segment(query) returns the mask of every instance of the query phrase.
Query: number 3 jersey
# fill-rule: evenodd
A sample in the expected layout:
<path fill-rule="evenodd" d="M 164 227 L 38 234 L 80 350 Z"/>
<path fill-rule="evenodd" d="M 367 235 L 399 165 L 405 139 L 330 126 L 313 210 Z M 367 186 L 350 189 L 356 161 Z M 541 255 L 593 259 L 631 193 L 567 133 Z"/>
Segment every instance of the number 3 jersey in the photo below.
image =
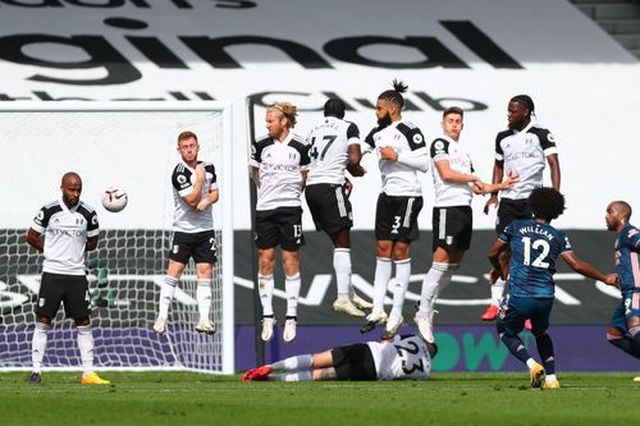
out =
<path fill-rule="evenodd" d="M 546 223 L 538 222 L 533 219 L 514 220 L 498 237 L 502 241 L 508 244 L 512 253 L 508 283 L 510 296 L 519 297 L 553 298 L 555 288 L 553 278 L 556 268 L 556 260 L 562 253 L 572 251 L 569 239 L 563 232 Z"/>
<path fill-rule="evenodd" d="M 396 335 L 392 341 L 373 341 L 367 342 L 372 354 L 376 368 L 377 376 L 379 380 L 425 380 L 429 379 L 431 368 L 431 358 L 425 342 L 421 338 L 416 335 L 408 335 L 400 336 Z"/>

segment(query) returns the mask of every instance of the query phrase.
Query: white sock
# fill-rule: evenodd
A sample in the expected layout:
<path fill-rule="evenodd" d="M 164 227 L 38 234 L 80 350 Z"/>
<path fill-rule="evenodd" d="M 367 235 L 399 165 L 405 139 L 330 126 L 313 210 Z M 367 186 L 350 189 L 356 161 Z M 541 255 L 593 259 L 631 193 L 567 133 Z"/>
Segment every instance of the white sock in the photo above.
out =
<path fill-rule="evenodd" d="M 272 304 L 274 288 L 274 275 L 264 275 L 258 274 L 258 286 L 261 304 L 262 306 L 262 316 L 273 316 L 273 304 Z"/>
<path fill-rule="evenodd" d="M 545 376 L 545 381 L 546 383 L 550 383 L 556 380 L 557 380 L 557 378 L 556 374 L 549 374 Z"/>
<path fill-rule="evenodd" d="M 273 371 L 289 371 L 306 370 L 311 368 L 313 363 L 313 358 L 311 354 L 302 355 L 290 357 L 272 364 Z"/>
<path fill-rule="evenodd" d="M 422 283 L 419 311 L 422 314 L 426 314 L 432 309 L 439 294 L 450 282 L 454 271 L 459 265 L 433 262 L 431 267 L 425 276 Z"/>
<path fill-rule="evenodd" d="M 333 266 L 335 271 L 337 287 L 337 294 L 338 298 L 348 299 L 349 295 L 349 291 L 352 269 L 351 263 L 350 248 L 334 248 L 333 259 Z"/>
<path fill-rule="evenodd" d="M 299 272 L 293 276 L 285 276 L 285 290 L 287 298 L 287 307 L 286 316 L 291 317 L 297 317 L 297 308 L 301 285 L 301 277 Z"/>
<path fill-rule="evenodd" d="M 280 381 L 290 382 L 307 381 L 312 381 L 313 379 L 312 371 L 308 370 L 309 371 L 300 371 L 292 373 L 283 374 L 271 376 Z"/>
<path fill-rule="evenodd" d="M 83 371 L 83 377 L 93 372 L 94 356 L 94 341 L 90 324 L 85 326 L 77 326 L 77 342 L 80 353 L 81 360 Z"/>
<path fill-rule="evenodd" d="M 492 298 L 491 304 L 499 306 L 500 302 L 502 299 L 504 294 L 505 282 L 502 278 L 498 278 L 495 284 L 491 284 L 491 300 Z"/>
<path fill-rule="evenodd" d="M 390 318 L 397 319 L 401 317 L 406 293 L 409 284 L 411 269 L 411 259 L 409 258 L 395 262 L 396 272 L 395 283 L 395 287 L 393 290 L 393 306 L 390 314 Z"/>
<path fill-rule="evenodd" d="M 161 287 L 159 303 L 159 312 L 158 317 L 166 320 L 168 317 L 168 313 L 175 291 L 177 285 L 179 280 L 177 278 L 166 275 L 163 283 Z"/>
<path fill-rule="evenodd" d="M 529 369 L 533 368 L 537 363 L 533 358 L 529 358 L 528 360 L 527 358 L 526 364 Z"/>
<path fill-rule="evenodd" d="M 372 311 L 376 313 L 384 311 L 384 300 L 386 293 L 388 283 L 391 277 L 391 259 L 387 258 L 377 258 L 374 279 L 374 288 L 373 307 Z"/>
<path fill-rule="evenodd" d="M 199 278 L 197 281 L 196 296 L 198 307 L 200 320 L 208 320 L 210 314 L 212 294 L 211 291 L 211 279 L 203 278 Z"/>
<path fill-rule="evenodd" d="M 48 333 L 51 328 L 51 325 L 42 323 L 40 322 L 36 322 L 34 332 L 32 339 L 32 351 L 31 356 L 32 358 L 33 372 L 37 373 L 41 373 L 43 362 L 45 352 L 48 338 Z"/>

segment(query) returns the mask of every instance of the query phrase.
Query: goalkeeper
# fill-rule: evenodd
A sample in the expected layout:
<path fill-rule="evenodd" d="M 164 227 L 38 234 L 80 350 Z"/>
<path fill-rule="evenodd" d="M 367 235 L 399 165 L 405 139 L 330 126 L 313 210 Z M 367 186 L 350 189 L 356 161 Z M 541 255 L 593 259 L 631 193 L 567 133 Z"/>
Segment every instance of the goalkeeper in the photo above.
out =
<path fill-rule="evenodd" d="M 341 346 L 320 353 L 295 356 L 286 359 L 249 370 L 243 374 L 242 381 L 303 381 L 336 380 L 367 381 L 384 380 L 427 380 L 430 376 L 432 361 L 437 352 L 437 347 L 434 343 L 428 342 L 419 335 L 397 335 L 393 338 Z"/>

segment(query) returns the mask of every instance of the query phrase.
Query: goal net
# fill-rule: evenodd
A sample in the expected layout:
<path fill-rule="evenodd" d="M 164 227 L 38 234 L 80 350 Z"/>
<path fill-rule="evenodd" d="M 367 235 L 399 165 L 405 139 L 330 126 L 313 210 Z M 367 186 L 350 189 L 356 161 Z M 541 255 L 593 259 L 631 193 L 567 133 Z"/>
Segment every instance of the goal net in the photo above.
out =
<path fill-rule="evenodd" d="M 3 148 L 0 164 L 2 175 L 0 216 L 0 369 L 31 369 L 31 341 L 35 320 L 34 310 L 40 283 L 42 256 L 26 243 L 25 235 L 39 209 L 48 202 L 60 197 L 60 179 L 66 171 L 75 171 L 84 179 L 81 199 L 97 209 L 101 229 L 98 249 L 86 255 L 92 302 L 92 324 L 95 341 L 95 365 L 97 369 L 182 369 L 229 374 L 234 373 L 233 264 L 231 109 L 230 104 L 219 102 L 184 103 L 154 102 L 87 102 L 21 106 L 2 106 L 0 110 L 0 136 Z M 169 314 L 167 332 L 159 337 L 151 329 L 157 314 L 160 286 L 164 279 L 172 233 L 173 206 L 171 172 L 180 159 L 177 149 L 177 135 L 186 129 L 195 132 L 201 145 L 199 159 L 214 163 L 221 195 L 214 207 L 218 262 L 214 270 L 211 319 L 218 326 L 214 336 L 198 334 L 194 328 L 198 318 L 194 266 L 192 260 L 180 280 Z M 73 320 L 66 318 L 61 307 L 50 331 L 44 362 L 45 369 L 80 369 L 80 359 Z M 129 205 L 120 213 L 108 213 L 101 205 L 101 194 L 108 186 L 118 186 L 128 191 Z"/>

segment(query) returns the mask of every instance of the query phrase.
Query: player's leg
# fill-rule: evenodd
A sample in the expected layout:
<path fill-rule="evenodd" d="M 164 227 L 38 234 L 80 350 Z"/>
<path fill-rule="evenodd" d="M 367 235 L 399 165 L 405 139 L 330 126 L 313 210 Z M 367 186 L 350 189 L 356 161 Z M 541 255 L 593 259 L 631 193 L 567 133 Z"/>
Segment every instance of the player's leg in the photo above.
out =
<path fill-rule="evenodd" d="M 35 312 L 36 318 L 36 322 L 32 339 L 32 349 L 31 353 L 32 361 L 32 373 L 30 377 L 29 382 L 33 384 L 40 384 L 44 357 L 48 340 L 48 334 L 52 327 L 52 320 L 56 315 L 61 303 L 64 292 L 64 287 L 56 274 L 45 273 L 42 274 L 40 287 Z"/>
<path fill-rule="evenodd" d="M 86 276 L 69 276 L 65 278 L 66 289 L 62 300 L 64 305 L 65 313 L 68 318 L 73 318 L 77 333 L 77 343 L 80 355 L 83 373 L 81 383 L 86 385 L 109 384 L 111 382 L 102 378 L 94 371 L 94 352 L 95 344 L 90 321 L 91 309 L 90 295 Z"/>
<path fill-rule="evenodd" d="M 215 334 L 215 325 L 210 320 L 210 316 L 212 293 L 213 266 L 217 260 L 216 253 L 217 249 L 214 230 L 203 232 L 198 234 L 198 243 L 193 251 L 192 256 L 196 265 L 196 275 L 197 279 L 196 294 L 196 298 L 198 306 L 199 318 L 195 328 L 197 332 L 208 334 Z"/>
<path fill-rule="evenodd" d="M 410 248 L 411 242 L 419 238 L 419 232 L 417 218 L 423 206 L 423 201 L 422 197 L 398 197 L 397 203 L 394 208 L 395 218 L 399 218 L 399 221 L 394 221 L 394 230 L 396 231 L 397 241 L 394 246 L 394 254 L 396 274 L 393 291 L 393 307 L 390 313 L 388 321 L 386 325 L 385 337 L 391 337 L 396 334 L 404 319 L 402 315 L 405 296 L 408 288 L 411 272 L 411 255 Z"/>
<path fill-rule="evenodd" d="M 629 323 L 626 316 L 625 297 L 618 304 L 612 315 L 608 331 L 607 332 L 607 341 L 613 345 L 634 357 L 640 359 L 640 349 L 639 349 L 636 341 L 631 337 L 630 332 Z M 632 322 L 633 325 L 637 320 Z M 630 318 L 638 318 L 633 316 Z"/>
<path fill-rule="evenodd" d="M 184 233 L 175 232 L 173 238 L 172 245 L 168 256 L 169 258 L 167 270 L 163 283 L 161 285 L 158 310 L 158 315 L 153 327 L 154 332 L 160 335 L 166 331 L 166 324 L 170 307 L 180 278 L 191 255 L 191 248 L 188 235 Z"/>
<path fill-rule="evenodd" d="M 518 334 L 523 330 L 525 320 L 530 316 L 531 301 L 526 298 L 518 298 L 510 297 L 507 304 L 504 314 L 498 315 L 497 326 L 501 339 L 512 355 L 526 365 L 529 370 L 530 383 L 531 387 L 541 387 L 545 369 L 533 359 Z"/>
<path fill-rule="evenodd" d="M 496 318 L 501 301 L 505 294 L 505 286 L 506 282 L 499 276 L 495 283 L 490 284 L 490 303 L 480 318 L 484 321 L 492 321 Z M 517 216 L 514 205 L 513 200 L 502 199 L 498 207 L 496 222 L 496 234 L 499 236 L 504 230 Z M 510 256 L 510 251 L 506 250 L 499 258 L 500 264 L 504 271 L 508 271 Z"/>
<path fill-rule="evenodd" d="M 458 207 L 434 208 L 432 221 L 433 229 L 433 259 L 431 267 L 425 276 L 422 283 L 420 303 L 414 319 L 424 339 L 430 342 L 434 342 L 433 327 L 434 304 L 439 294 L 450 282 L 454 272 L 458 269 L 465 253 L 470 246 L 473 224 L 471 207 L 466 206 Z"/>
<path fill-rule="evenodd" d="M 287 298 L 287 306 L 283 336 L 284 342 L 290 342 L 295 339 L 297 332 L 297 311 L 298 303 L 301 287 L 301 278 L 299 266 L 299 249 L 305 243 L 302 233 L 302 223 L 301 225 L 302 212 L 302 208 L 286 208 L 279 214 L 280 224 L 280 243 L 282 250 L 282 256 L 283 268 L 285 275 L 285 290 Z"/>
<path fill-rule="evenodd" d="M 323 228 L 331 238 L 334 247 L 333 256 L 333 265 L 336 277 L 337 291 L 337 297 L 333 304 L 334 310 L 358 317 L 364 317 L 365 313 L 359 309 L 373 306 L 356 294 L 351 282 L 352 270 L 350 247 L 350 230 L 352 226 L 352 208 L 342 186 L 330 185 L 329 200 L 324 216 Z"/>
<path fill-rule="evenodd" d="M 256 236 L 255 243 L 258 250 L 258 275 L 257 279 L 259 296 L 262 308 L 262 322 L 261 339 L 266 342 L 270 341 L 273 337 L 274 328 L 276 323 L 273 308 L 273 295 L 275 286 L 274 279 L 274 273 L 276 253 L 275 248 L 279 242 L 279 231 L 277 222 L 274 219 L 274 211 L 256 211 Z"/>
<path fill-rule="evenodd" d="M 374 274 L 374 291 L 372 312 L 367 317 L 367 321 L 374 326 L 386 322 L 387 317 L 384 307 L 384 301 L 386 294 L 388 285 L 392 272 L 392 266 L 391 259 L 393 244 L 391 240 L 391 236 L 393 221 L 390 198 L 383 193 L 381 193 L 378 198 L 376 210 L 375 228 L 376 246 L 376 266 Z"/>
<path fill-rule="evenodd" d="M 538 352 L 544 368 L 545 376 L 545 382 L 542 389 L 556 389 L 561 387 L 556 375 L 555 364 L 555 356 L 553 343 L 551 338 L 547 331 L 549 324 L 549 320 L 553 304 L 553 298 L 549 299 L 537 299 L 533 301 L 537 305 L 529 317 L 532 325 L 532 333 L 535 338 Z"/>

